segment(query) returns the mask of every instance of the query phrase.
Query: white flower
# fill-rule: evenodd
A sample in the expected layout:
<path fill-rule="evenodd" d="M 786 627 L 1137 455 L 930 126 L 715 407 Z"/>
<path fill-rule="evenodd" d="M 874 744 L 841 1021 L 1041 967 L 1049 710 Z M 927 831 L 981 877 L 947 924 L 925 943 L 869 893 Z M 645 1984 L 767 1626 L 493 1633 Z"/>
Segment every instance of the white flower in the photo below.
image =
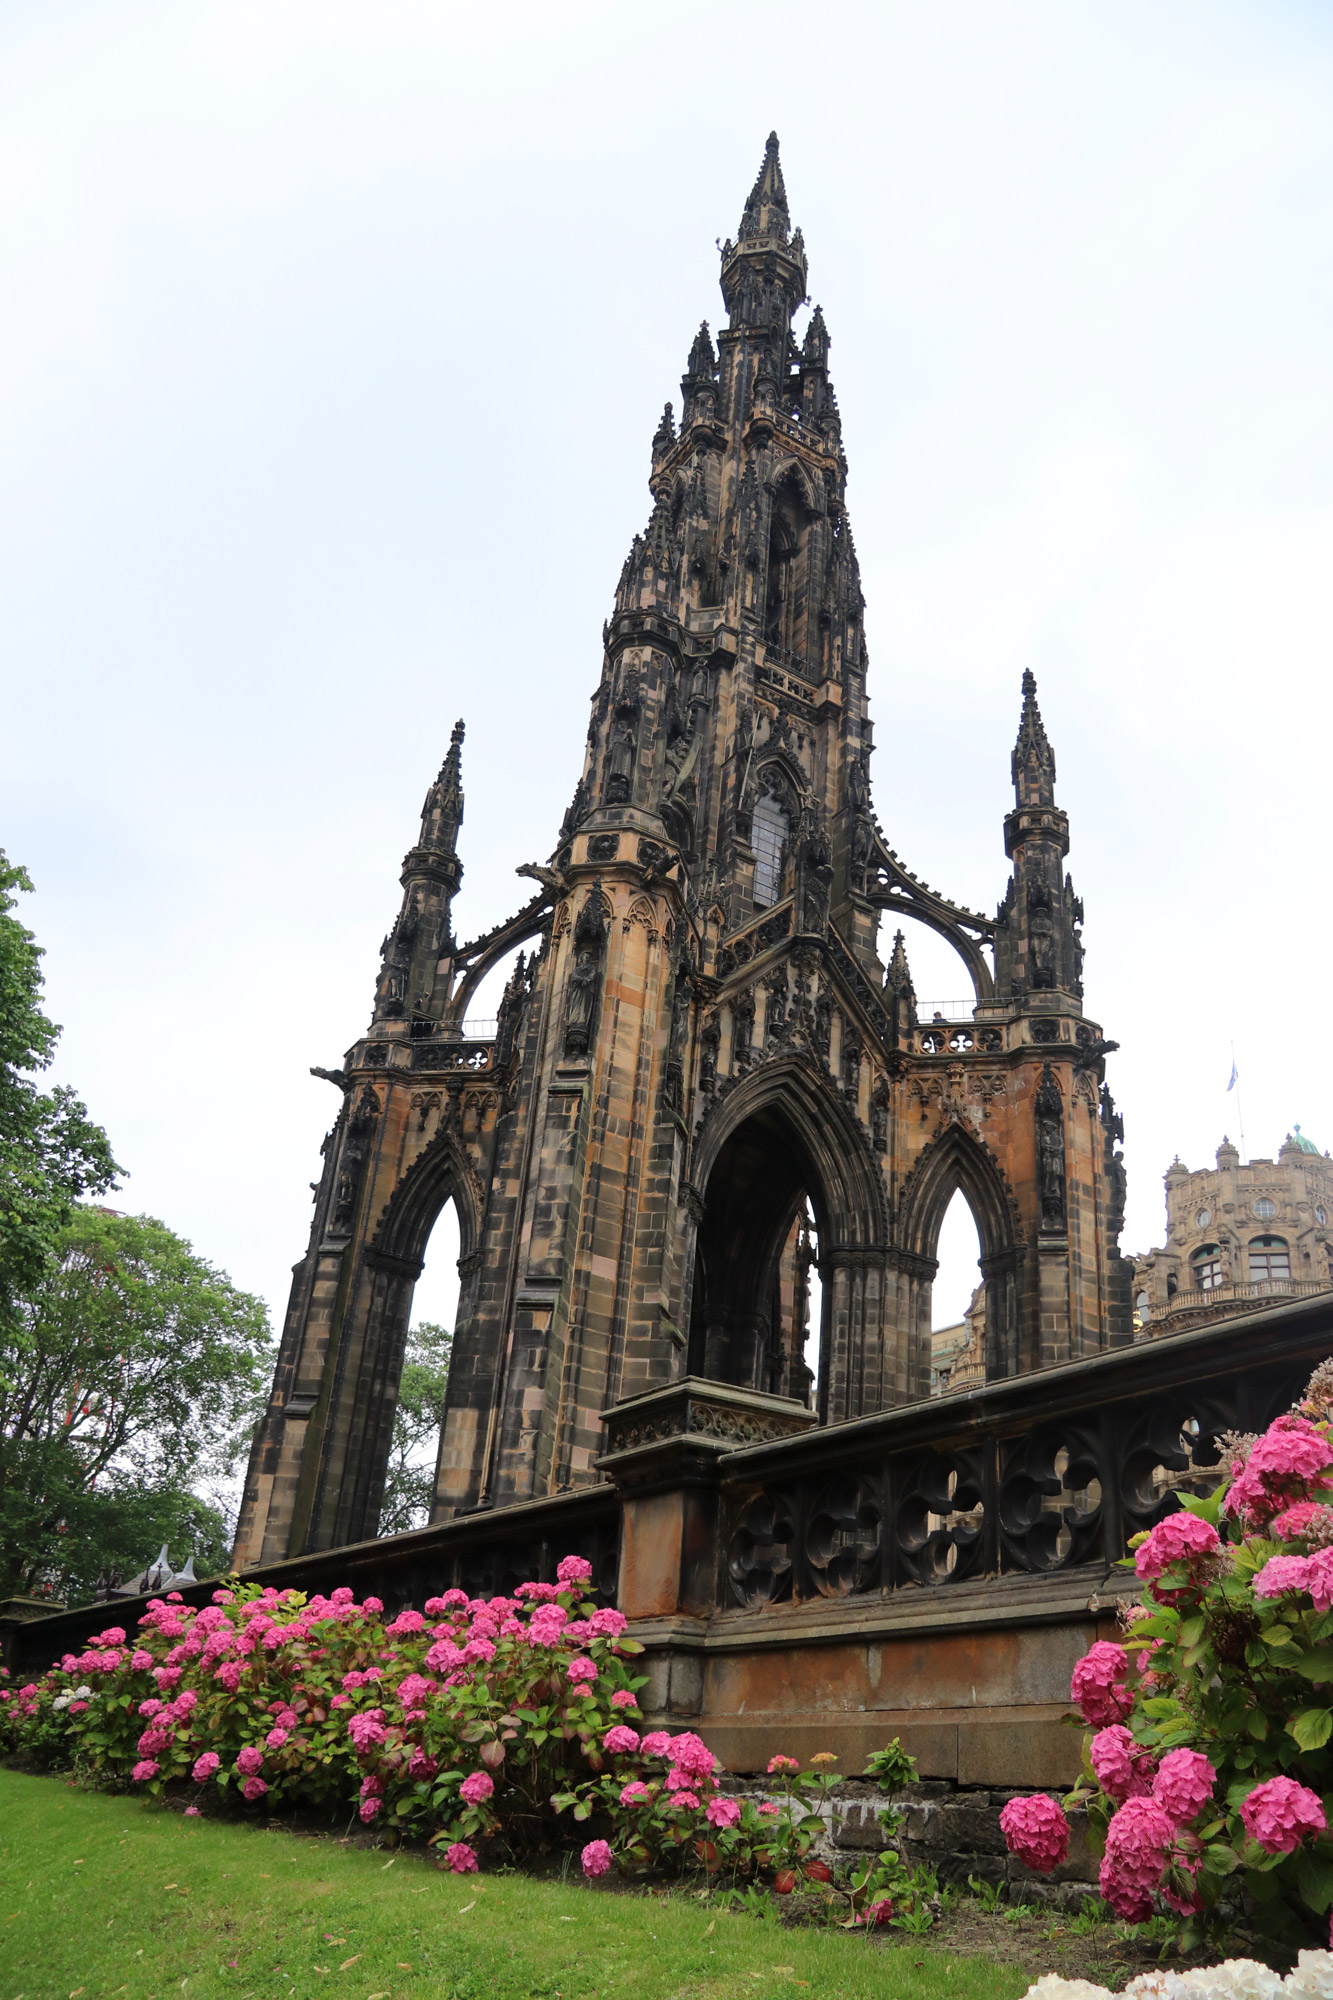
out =
<path fill-rule="evenodd" d="M 1285 1979 L 1254 1960 L 1229 1960 L 1217 1966 L 1182 1971 L 1156 1970 L 1138 1975 L 1126 1986 L 1121 2000 L 1333 2000 L 1333 1952 L 1301 1951 L 1297 1969 Z M 1113 2000 L 1107 1989 L 1081 1979 L 1068 1979 L 1049 1973 L 1030 1987 L 1025 2000 Z"/>
<path fill-rule="evenodd" d="M 1297 1968 L 1288 1977 L 1284 1984 L 1284 2000 L 1328 2000 L 1328 1996 L 1333 1995 L 1333 1951 L 1305 1950 L 1299 1953 Z"/>
<path fill-rule="evenodd" d="M 1114 2000 L 1108 1989 L 1080 1978 L 1068 1979 L 1056 1974 L 1045 1974 L 1030 1988 L 1024 2000 Z"/>

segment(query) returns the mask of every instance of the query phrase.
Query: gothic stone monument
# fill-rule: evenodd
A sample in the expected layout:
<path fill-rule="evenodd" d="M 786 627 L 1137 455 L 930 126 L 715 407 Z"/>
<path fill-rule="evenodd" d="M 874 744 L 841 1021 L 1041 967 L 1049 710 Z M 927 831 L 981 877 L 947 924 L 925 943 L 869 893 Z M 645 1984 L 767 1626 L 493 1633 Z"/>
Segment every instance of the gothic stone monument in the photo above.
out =
<path fill-rule="evenodd" d="M 1101 1029 L 1083 1013 L 1081 904 L 1063 867 L 1070 839 L 1032 675 L 1025 675 L 1004 844 L 1011 870 L 994 917 L 954 905 L 901 862 L 873 810 L 863 601 L 845 495 L 847 468 L 822 311 L 792 333 L 808 285 L 805 245 L 790 221 L 775 137 L 720 266 L 727 325 L 689 347 L 678 430 L 669 404 L 651 442 L 651 518 L 623 564 L 591 705 L 584 765 L 548 863 L 524 868 L 537 891 L 513 919 L 463 945 L 451 928 L 463 808 L 460 723 L 402 869 L 402 906 L 385 943 L 371 1026 L 332 1073 L 343 1103 L 327 1139 L 309 1246 L 295 1272 L 271 1403 L 249 1463 L 236 1560 L 254 1566 L 375 1536 L 412 1294 L 432 1225 L 450 1198 L 460 1218 L 462 1288 L 432 1519 L 440 1523 L 594 1485 L 632 1446 L 692 1427 L 733 1442 L 775 1438 L 928 1400 L 932 1283 L 941 1218 L 961 1187 L 981 1236 L 987 1383 L 1099 1354 L 1131 1339 L 1130 1268 L 1118 1251 L 1125 1188 Z M 903 935 L 910 918 L 954 945 L 976 993 L 968 1024 L 919 1021 Z M 482 978 L 522 945 L 493 1036 L 470 1039 L 462 1023 Z M 822 1299 L 816 1378 L 805 1363 L 806 1202 L 814 1220 Z M 686 1379 L 715 1386 L 707 1422 L 687 1415 Z M 605 1413 L 643 1398 L 648 1417 L 607 1431 Z M 886 969 L 876 950 L 885 913 L 900 928 Z M 655 1556 L 639 1535 L 639 1594 Z"/>

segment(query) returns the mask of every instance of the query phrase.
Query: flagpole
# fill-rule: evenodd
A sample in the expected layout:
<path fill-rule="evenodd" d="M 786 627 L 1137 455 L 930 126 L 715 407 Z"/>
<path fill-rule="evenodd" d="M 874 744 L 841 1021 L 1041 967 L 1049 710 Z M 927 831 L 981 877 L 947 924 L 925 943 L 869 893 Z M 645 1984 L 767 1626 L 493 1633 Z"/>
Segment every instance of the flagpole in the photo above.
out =
<path fill-rule="evenodd" d="M 1231 1045 L 1233 1060 L 1232 1070 L 1233 1082 L 1237 1098 L 1237 1108 L 1240 1136 L 1240 1147 L 1242 1164 L 1246 1163 L 1246 1145 L 1244 1128 L 1242 1099 L 1239 1083 L 1239 1075 L 1235 1057 L 1234 1040 Z"/>

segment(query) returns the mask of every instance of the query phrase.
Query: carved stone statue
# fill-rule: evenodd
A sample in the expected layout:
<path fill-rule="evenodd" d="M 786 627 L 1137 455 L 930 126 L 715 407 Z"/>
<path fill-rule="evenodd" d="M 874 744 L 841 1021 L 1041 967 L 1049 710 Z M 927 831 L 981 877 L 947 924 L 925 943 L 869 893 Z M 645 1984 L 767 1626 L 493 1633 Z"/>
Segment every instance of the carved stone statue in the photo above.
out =
<path fill-rule="evenodd" d="M 738 995 L 732 1003 L 733 1019 L 733 1040 L 732 1053 L 733 1067 L 737 1072 L 748 1067 L 751 1052 L 755 1010 L 755 1001 L 752 991 L 747 988 Z"/>
<path fill-rule="evenodd" d="M 574 930 L 574 956 L 567 987 L 564 1050 L 567 1060 L 587 1057 L 591 1044 L 592 1030 L 600 988 L 602 963 L 606 936 L 606 925 L 602 895 L 598 884 L 584 903 Z"/>
<path fill-rule="evenodd" d="M 827 929 L 832 872 L 830 843 L 822 825 L 816 823 L 803 841 L 800 853 L 800 905 L 798 929 L 806 935 L 821 934 Z"/>
<path fill-rule="evenodd" d="M 1044 1065 L 1035 1105 L 1038 1182 L 1042 1230 L 1059 1231 L 1067 1227 L 1064 1116 L 1063 1101 L 1049 1062 Z"/>

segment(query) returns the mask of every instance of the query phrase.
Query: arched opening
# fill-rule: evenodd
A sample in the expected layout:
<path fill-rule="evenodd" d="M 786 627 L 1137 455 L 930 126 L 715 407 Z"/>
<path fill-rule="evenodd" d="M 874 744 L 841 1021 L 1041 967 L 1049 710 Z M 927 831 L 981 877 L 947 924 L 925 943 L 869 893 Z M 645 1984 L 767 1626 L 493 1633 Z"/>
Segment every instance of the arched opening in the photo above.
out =
<path fill-rule="evenodd" d="M 983 1142 L 963 1122 L 951 1123 L 924 1151 L 903 1188 L 900 1225 L 904 1246 L 926 1260 L 940 1258 L 946 1216 L 961 1194 L 973 1234 L 960 1218 L 951 1231 L 950 1265 L 956 1288 L 963 1283 L 968 1261 L 979 1243 L 983 1298 L 976 1302 L 981 1318 L 973 1323 L 983 1335 L 984 1380 L 1010 1376 L 1036 1364 L 1034 1357 L 1018 1353 L 1018 1284 L 1020 1256 L 1013 1205 L 998 1163 Z M 962 1385 L 951 1372 L 951 1387 Z M 970 1308 L 965 1307 L 960 1317 L 966 1322 Z"/>
<path fill-rule="evenodd" d="M 437 1216 L 427 1242 L 421 1273 L 413 1288 L 378 1525 L 379 1535 L 402 1533 L 427 1525 L 433 1501 L 450 1362 L 459 1303 L 459 1220 L 453 1200 L 448 1200 Z"/>
<path fill-rule="evenodd" d="M 981 1246 L 979 1231 L 968 1200 L 960 1187 L 954 1194 L 942 1219 L 936 1246 L 937 1271 L 932 1284 L 931 1393 L 940 1394 L 974 1386 L 985 1380 L 985 1289 L 980 1270 Z"/>
<path fill-rule="evenodd" d="M 820 1202 L 809 1157 L 778 1107 L 770 1104 L 746 1119 L 722 1146 L 708 1179 L 704 1214 L 697 1236 L 688 1361 L 691 1375 L 791 1397 L 813 1406 L 818 1385 L 823 1293 L 819 1280 Z"/>

